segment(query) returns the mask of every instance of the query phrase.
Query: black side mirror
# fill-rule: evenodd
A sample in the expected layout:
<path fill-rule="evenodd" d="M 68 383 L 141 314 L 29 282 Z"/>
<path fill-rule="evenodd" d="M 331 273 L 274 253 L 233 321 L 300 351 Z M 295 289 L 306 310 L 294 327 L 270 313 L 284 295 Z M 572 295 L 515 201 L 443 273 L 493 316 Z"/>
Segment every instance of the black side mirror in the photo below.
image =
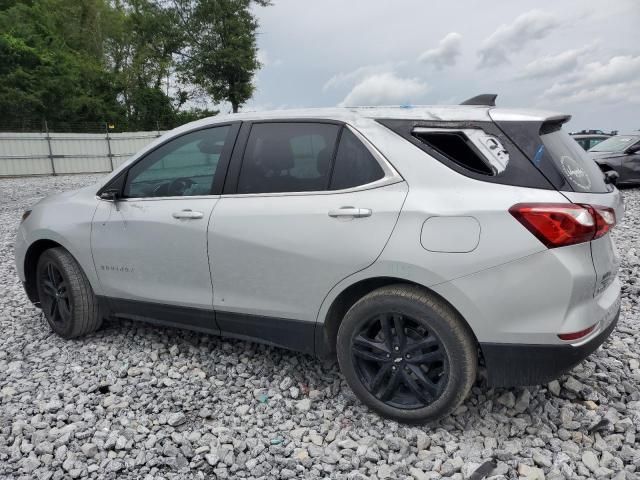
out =
<path fill-rule="evenodd" d="M 114 202 L 118 200 L 120 198 L 119 191 L 116 189 L 108 189 L 102 192 L 101 192 L 99 196 L 102 200 Z"/>
<path fill-rule="evenodd" d="M 636 144 L 628 148 L 625 153 L 630 154 L 635 154 L 640 152 L 640 144 Z"/>
<path fill-rule="evenodd" d="M 615 185 L 619 177 L 619 173 L 614 170 L 607 170 L 603 172 L 603 174 L 605 179 L 605 183 Z"/>

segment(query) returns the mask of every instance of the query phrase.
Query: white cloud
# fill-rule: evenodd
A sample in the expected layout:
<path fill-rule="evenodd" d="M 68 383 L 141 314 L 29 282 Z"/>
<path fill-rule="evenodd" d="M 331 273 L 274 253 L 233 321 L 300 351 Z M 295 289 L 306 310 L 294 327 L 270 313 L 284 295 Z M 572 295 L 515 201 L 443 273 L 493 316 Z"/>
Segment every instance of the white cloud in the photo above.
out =
<path fill-rule="evenodd" d="M 479 51 L 480 61 L 480 67 L 491 67 L 500 65 L 508 62 L 508 54 L 514 52 L 521 50 L 529 42 L 542 39 L 559 26 L 560 22 L 553 16 L 540 10 L 532 10 L 519 16 L 510 24 L 503 24 L 484 41 Z"/>
<path fill-rule="evenodd" d="M 592 47 L 585 47 L 580 49 L 571 49 L 556 55 L 550 55 L 532 61 L 526 65 L 518 75 L 517 78 L 535 79 L 544 77 L 555 76 L 573 71 L 578 67 L 578 61 L 587 51 L 592 50 Z"/>
<path fill-rule="evenodd" d="M 391 72 L 372 74 L 355 85 L 339 105 L 344 106 L 369 105 L 400 104 L 408 104 L 414 102 L 424 95 L 429 89 L 427 84 L 416 78 L 402 78 Z"/>
<path fill-rule="evenodd" d="M 419 57 L 419 61 L 424 63 L 431 64 L 437 68 L 441 69 L 446 66 L 451 66 L 455 65 L 457 58 L 461 53 L 462 36 L 456 32 L 451 32 L 441 39 L 437 47 L 424 51 Z"/>
<path fill-rule="evenodd" d="M 352 85 L 374 74 L 387 72 L 393 69 L 393 68 L 399 64 L 383 63 L 384 64 L 368 65 L 361 67 L 349 72 L 341 72 L 334 75 L 324 84 L 322 90 L 325 91 L 347 85 Z"/>
<path fill-rule="evenodd" d="M 583 68 L 568 75 L 562 80 L 557 82 L 544 92 L 540 99 L 558 101 L 564 103 L 575 103 L 593 101 L 611 103 L 622 101 L 633 103 L 640 103 L 640 56 L 615 56 L 604 63 L 598 62 L 587 63 Z"/>
<path fill-rule="evenodd" d="M 267 51 L 263 49 L 259 49 L 257 53 L 257 58 L 260 63 L 262 67 L 273 66 L 278 66 L 282 64 L 282 59 L 271 59 L 271 58 Z"/>

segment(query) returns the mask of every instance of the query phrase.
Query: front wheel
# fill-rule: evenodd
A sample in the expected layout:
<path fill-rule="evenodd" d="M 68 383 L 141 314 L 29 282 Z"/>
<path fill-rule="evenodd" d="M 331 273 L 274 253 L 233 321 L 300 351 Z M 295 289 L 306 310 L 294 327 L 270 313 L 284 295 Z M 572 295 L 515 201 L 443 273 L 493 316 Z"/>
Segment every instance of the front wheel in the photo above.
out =
<path fill-rule="evenodd" d="M 357 397 L 364 403 L 383 416 L 406 423 L 421 423 L 436 420 L 452 412 L 465 398 L 476 379 L 477 365 L 477 347 L 472 333 L 458 313 L 440 299 L 418 287 L 399 285 L 380 288 L 363 297 L 351 307 L 340 326 L 337 339 L 337 355 L 341 370 Z"/>
<path fill-rule="evenodd" d="M 86 276 L 79 265 L 70 253 L 63 248 L 53 248 L 43 252 L 38 261 L 36 274 L 37 278 L 37 288 L 41 307 L 47 321 L 55 333 L 65 338 L 73 338 L 97 330 L 102 322 L 97 300 Z"/>

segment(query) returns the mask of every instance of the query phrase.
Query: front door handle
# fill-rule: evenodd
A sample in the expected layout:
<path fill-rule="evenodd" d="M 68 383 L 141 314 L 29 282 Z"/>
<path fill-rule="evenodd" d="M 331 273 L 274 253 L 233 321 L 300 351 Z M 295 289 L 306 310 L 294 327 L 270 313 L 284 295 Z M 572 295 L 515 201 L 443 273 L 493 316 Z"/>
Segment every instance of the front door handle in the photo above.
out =
<path fill-rule="evenodd" d="M 350 207 L 342 207 L 338 209 L 334 209 L 329 211 L 328 215 L 333 218 L 342 217 L 348 217 L 357 218 L 368 217 L 372 215 L 372 210 L 367 208 L 358 208 L 348 206 Z"/>
<path fill-rule="evenodd" d="M 204 214 L 201 212 L 193 211 L 189 209 L 184 209 L 184 210 L 172 213 L 173 218 L 180 219 L 199 219 L 203 218 Z"/>

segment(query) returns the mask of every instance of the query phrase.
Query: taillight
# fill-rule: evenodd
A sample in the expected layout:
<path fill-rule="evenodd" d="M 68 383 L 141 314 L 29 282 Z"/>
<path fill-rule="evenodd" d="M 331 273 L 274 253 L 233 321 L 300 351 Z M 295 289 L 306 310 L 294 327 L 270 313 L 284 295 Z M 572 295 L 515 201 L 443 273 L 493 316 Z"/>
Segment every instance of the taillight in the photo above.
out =
<path fill-rule="evenodd" d="M 615 225 L 615 213 L 613 209 L 607 207 L 575 204 L 569 203 L 564 204 L 556 203 L 523 203 L 515 205 L 508 210 L 519 222 L 549 248 L 553 248 L 591 241 L 604 235 Z"/>
<path fill-rule="evenodd" d="M 596 220 L 596 233 L 594 238 L 598 238 L 604 235 L 613 228 L 616 224 L 616 217 L 615 212 L 612 208 L 595 205 L 591 206 L 584 206 L 589 207 L 594 210 L 594 216 Z"/>

